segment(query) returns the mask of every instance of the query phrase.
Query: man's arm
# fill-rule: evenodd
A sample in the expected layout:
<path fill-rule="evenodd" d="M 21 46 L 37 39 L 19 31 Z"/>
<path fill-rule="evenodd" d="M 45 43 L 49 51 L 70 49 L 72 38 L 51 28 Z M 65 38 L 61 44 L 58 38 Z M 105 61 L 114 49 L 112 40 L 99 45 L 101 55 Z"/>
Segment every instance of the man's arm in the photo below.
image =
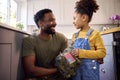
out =
<path fill-rule="evenodd" d="M 26 56 L 22 58 L 24 69 L 27 74 L 30 75 L 37 77 L 45 76 L 56 73 L 57 71 L 57 69 L 55 68 L 46 68 L 35 66 L 35 55 L 29 55 L 31 56 Z"/>

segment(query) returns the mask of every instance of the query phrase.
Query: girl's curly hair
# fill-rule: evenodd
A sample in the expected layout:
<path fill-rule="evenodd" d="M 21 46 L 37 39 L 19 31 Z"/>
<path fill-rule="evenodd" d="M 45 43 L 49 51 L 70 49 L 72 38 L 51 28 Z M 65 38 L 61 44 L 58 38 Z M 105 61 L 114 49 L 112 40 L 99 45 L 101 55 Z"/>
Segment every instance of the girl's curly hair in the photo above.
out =
<path fill-rule="evenodd" d="M 90 22 L 94 11 L 95 13 L 99 8 L 99 6 L 96 2 L 96 0 L 79 0 L 81 1 L 77 1 L 75 7 L 75 12 L 82 14 L 87 14 L 89 18 L 89 21 L 87 22 Z"/>

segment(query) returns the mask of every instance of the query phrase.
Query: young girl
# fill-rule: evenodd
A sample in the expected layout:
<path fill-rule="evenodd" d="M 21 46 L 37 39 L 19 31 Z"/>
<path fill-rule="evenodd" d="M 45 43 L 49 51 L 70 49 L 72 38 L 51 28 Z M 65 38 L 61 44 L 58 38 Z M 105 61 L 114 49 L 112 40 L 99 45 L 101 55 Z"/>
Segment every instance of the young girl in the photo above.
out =
<path fill-rule="evenodd" d="M 73 55 L 79 58 L 82 62 L 78 70 L 77 71 L 76 75 L 71 78 L 74 80 L 99 80 L 99 66 L 101 61 L 99 60 L 105 57 L 106 53 L 105 47 L 104 46 L 103 41 L 99 32 L 90 28 L 89 22 L 90 22 L 93 15 L 93 12 L 96 12 L 99 8 L 99 6 L 97 5 L 95 0 L 81 0 L 77 2 L 76 3 L 74 16 L 74 20 L 73 24 L 75 25 L 76 29 L 80 29 L 78 33 L 73 34 L 72 40 L 74 49 L 72 52 L 72 56 Z"/>

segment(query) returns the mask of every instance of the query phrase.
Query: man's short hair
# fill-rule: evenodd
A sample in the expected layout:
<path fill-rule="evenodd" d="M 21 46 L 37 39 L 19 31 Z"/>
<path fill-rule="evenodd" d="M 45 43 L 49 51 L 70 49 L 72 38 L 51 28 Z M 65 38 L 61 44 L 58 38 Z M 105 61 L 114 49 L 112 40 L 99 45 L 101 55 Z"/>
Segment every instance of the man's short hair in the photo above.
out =
<path fill-rule="evenodd" d="M 53 11 L 50 9 L 41 9 L 43 10 L 39 10 L 34 16 L 34 21 L 38 27 L 39 29 L 38 21 L 43 21 L 45 13 L 46 14 L 47 13 L 51 13 Z"/>

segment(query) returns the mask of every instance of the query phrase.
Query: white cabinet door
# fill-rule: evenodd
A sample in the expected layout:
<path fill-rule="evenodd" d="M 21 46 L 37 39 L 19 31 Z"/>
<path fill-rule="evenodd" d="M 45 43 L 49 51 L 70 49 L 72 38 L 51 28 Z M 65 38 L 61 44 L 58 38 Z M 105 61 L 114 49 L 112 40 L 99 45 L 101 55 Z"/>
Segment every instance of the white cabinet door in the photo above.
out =
<path fill-rule="evenodd" d="M 114 66 L 114 59 L 113 54 L 113 50 L 112 46 L 106 46 L 106 49 L 107 53 L 105 58 L 104 59 L 104 64 L 101 64 L 100 67 L 100 80 L 115 80 Z"/>
<path fill-rule="evenodd" d="M 46 8 L 50 8 L 53 12 L 55 14 L 56 20 L 58 24 L 72 24 L 73 22 L 73 18 L 74 8 L 75 0 L 53 0 L 55 1 L 47 0 L 31 0 L 29 1 L 28 2 L 28 25 L 35 25 L 33 18 L 35 13 L 40 10 Z"/>
<path fill-rule="evenodd" d="M 115 80 L 115 72 L 114 67 L 115 67 L 114 63 L 115 65 L 114 60 L 113 47 L 112 42 L 113 44 L 113 34 L 111 33 L 112 34 L 108 34 L 102 35 L 102 36 L 106 50 L 106 57 L 104 59 L 104 64 L 101 64 L 100 67 L 100 80 Z"/>
<path fill-rule="evenodd" d="M 28 25 L 35 25 L 34 21 L 33 20 L 34 14 L 39 10 L 44 8 L 48 8 L 52 9 L 56 17 L 57 22 L 58 24 L 67 25 L 69 24 L 70 26 L 73 22 L 73 18 L 75 3 L 78 0 L 53 0 L 55 1 L 51 0 L 28 0 L 28 5 L 27 3 L 28 11 L 28 15 L 27 19 L 28 21 Z M 120 0 L 97 0 L 97 2 L 99 6 L 99 9 L 96 14 L 95 12 L 93 15 L 92 22 L 91 20 L 90 24 L 110 24 L 112 23 L 110 19 L 109 20 L 110 16 L 117 14 L 120 14 Z"/>

